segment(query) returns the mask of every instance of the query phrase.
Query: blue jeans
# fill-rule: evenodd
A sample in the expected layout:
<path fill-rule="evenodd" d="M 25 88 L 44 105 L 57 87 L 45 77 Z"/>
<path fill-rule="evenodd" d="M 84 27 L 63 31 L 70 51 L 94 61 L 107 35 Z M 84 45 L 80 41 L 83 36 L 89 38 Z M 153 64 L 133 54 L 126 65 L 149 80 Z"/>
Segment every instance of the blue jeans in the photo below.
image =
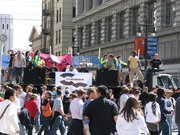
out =
<path fill-rule="evenodd" d="M 43 117 L 43 121 L 42 126 L 39 131 L 38 134 L 39 135 L 41 135 L 42 131 L 44 131 L 44 135 L 48 135 L 48 133 L 50 129 L 50 124 L 52 119 L 50 116 L 49 118 L 42 116 Z"/>
<path fill-rule="evenodd" d="M 167 116 L 167 121 L 169 125 L 169 135 L 172 135 L 172 115 L 168 115 L 170 116 Z"/>
<path fill-rule="evenodd" d="M 21 122 L 18 123 L 19 127 L 19 135 L 26 135 L 25 130 L 24 124 L 23 126 L 21 123 Z"/>
<path fill-rule="evenodd" d="M 59 116 L 57 116 L 54 122 L 50 131 L 48 135 L 55 135 L 57 130 L 58 130 L 59 127 L 60 133 L 62 135 L 66 135 L 66 129 L 64 123 L 64 121 L 61 115 Z"/>
<path fill-rule="evenodd" d="M 169 135 L 169 125 L 167 121 L 162 121 L 164 122 L 160 122 L 159 125 L 159 131 L 162 132 L 162 135 Z"/>
<path fill-rule="evenodd" d="M 36 115 L 35 120 L 35 127 L 37 133 L 39 131 L 40 121 L 40 113 L 39 111 Z"/>

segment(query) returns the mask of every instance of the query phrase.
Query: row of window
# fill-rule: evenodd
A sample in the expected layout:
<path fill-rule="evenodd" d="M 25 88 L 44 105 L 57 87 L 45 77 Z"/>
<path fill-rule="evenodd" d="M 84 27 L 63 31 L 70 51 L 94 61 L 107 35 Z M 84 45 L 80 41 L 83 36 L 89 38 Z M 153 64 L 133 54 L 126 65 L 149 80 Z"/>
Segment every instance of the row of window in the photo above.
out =
<path fill-rule="evenodd" d="M 102 20 L 97 20 L 99 21 L 95 22 L 95 30 L 93 34 L 95 35 L 95 45 L 101 44 L 102 35 L 104 40 L 103 42 L 110 42 L 112 41 L 112 37 L 113 31 L 112 29 L 114 24 L 116 32 L 116 40 L 118 40 L 124 38 L 125 38 L 125 11 L 123 11 L 115 15 L 118 17 L 114 19 L 113 16 L 110 16 L 105 18 L 105 22 L 102 22 Z M 130 14 L 129 31 L 129 35 L 127 36 L 135 36 L 137 35 L 138 27 L 140 26 L 139 21 L 139 7 L 135 7 L 130 9 Z M 175 16 L 174 15 L 174 11 L 173 6 L 174 8 L 174 3 L 170 2 L 170 0 L 165 0 L 167 1 L 164 7 L 165 15 L 164 21 L 165 20 L 166 20 L 164 26 L 165 24 L 165 28 L 172 27 L 173 25 Z M 147 4 L 147 9 L 148 7 L 147 13 L 145 17 L 146 20 L 145 20 L 148 25 L 147 29 L 147 33 L 152 33 L 154 27 L 155 17 L 155 8 L 154 2 L 152 2 Z M 85 26 L 87 27 L 82 27 L 78 29 L 79 37 L 79 44 L 82 49 L 82 47 L 83 39 L 87 39 L 87 41 L 86 46 L 89 47 L 91 46 L 92 24 L 89 24 Z M 83 38 L 83 29 L 85 29 L 86 33 L 86 38 Z M 114 21 L 113 20 L 113 19 L 117 21 L 116 22 Z M 102 29 L 103 27 L 103 31 Z"/>
<path fill-rule="evenodd" d="M 6 24 L 2 24 L 2 29 L 10 29 L 9 28 L 9 24 L 4 25 Z M 6 25 L 6 28 L 5 27 Z"/>
<path fill-rule="evenodd" d="M 57 56 L 61 56 L 61 52 L 59 51 L 54 54 Z"/>
<path fill-rule="evenodd" d="M 61 8 L 58 10 L 56 10 L 56 20 L 57 24 L 59 21 L 60 23 L 62 18 L 61 17 L 62 12 L 61 14 Z"/>

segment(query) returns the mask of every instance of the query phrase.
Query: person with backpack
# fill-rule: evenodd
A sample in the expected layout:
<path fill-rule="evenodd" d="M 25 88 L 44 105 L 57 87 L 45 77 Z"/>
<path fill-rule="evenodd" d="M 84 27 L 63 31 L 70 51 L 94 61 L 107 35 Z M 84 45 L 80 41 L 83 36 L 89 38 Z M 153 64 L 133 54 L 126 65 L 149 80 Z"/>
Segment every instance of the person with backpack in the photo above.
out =
<path fill-rule="evenodd" d="M 162 135 L 169 135 L 169 125 L 167 121 L 167 114 L 171 114 L 173 111 L 174 110 L 170 111 L 172 110 L 167 110 L 166 106 L 165 105 L 165 89 L 161 88 L 158 88 L 157 93 L 158 96 L 156 100 L 159 105 L 160 105 L 161 115 L 161 119 L 159 125 L 159 129 L 161 133 L 162 131 Z"/>
<path fill-rule="evenodd" d="M 52 110 L 54 101 L 52 99 L 52 92 L 48 90 L 45 92 L 44 99 L 42 105 L 42 115 L 43 119 L 42 126 L 39 131 L 38 134 L 39 135 L 41 135 L 42 131 L 44 131 L 44 135 L 48 135 L 49 129 L 50 131 L 50 126 L 52 119 Z"/>
<path fill-rule="evenodd" d="M 1 102 L 0 103 L 0 125 L 1 123 L 0 130 L 0 135 L 14 135 L 19 133 L 18 117 L 17 116 L 18 110 L 17 106 L 12 102 L 15 102 L 16 94 L 15 95 L 15 90 L 10 88 L 7 88 L 5 94 L 5 100 Z"/>
<path fill-rule="evenodd" d="M 144 110 L 146 122 L 148 128 L 151 135 L 159 135 L 159 131 L 158 124 L 160 122 L 161 114 L 160 107 L 158 103 L 156 101 L 156 95 L 154 94 L 149 94 L 148 97 L 148 103 L 145 105 Z"/>
<path fill-rule="evenodd" d="M 175 105 L 175 99 L 172 97 L 173 91 L 168 89 L 167 91 L 166 89 L 166 91 L 165 106 L 167 110 L 172 111 L 172 113 L 171 114 L 167 114 L 167 121 L 169 125 L 169 129 L 170 133 L 169 135 L 172 135 L 172 122 L 174 113 Z"/>
<path fill-rule="evenodd" d="M 21 111 L 20 100 L 19 96 L 21 95 L 22 91 L 23 91 L 21 86 L 19 85 L 13 85 L 13 89 L 15 90 L 16 94 L 16 98 L 14 104 L 16 104 L 18 108 L 18 116 L 19 116 Z M 20 129 L 19 135 L 25 135 L 25 130 L 24 126 L 18 118 L 19 129 Z"/>
<path fill-rule="evenodd" d="M 35 118 L 37 114 L 39 111 L 38 112 L 38 107 L 37 98 L 35 94 L 30 94 L 29 98 L 30 99 L 26 101 L 24 107 L 28 110 L 31 117 L 31 123 L 33 126 Z M 28 131 L 28 135 L 32 135 L 33 127 L 31 127 Z"/>
<path fill-rule="evenodd" d="M 21 123 L 21 124 L 25 126 L 27 132 L 29 132 L 29 129 L 30 131 L 33 127 L 31 120 L 31 117 L 28 110 L 26 108 L 22 108 L 18 116 Z M 23 135 L 25 135 L 24 133 Z"/>
<path fill-rule="evenodd" d="M 63 97 L 61 89 L 57 89 L 57 97 L 54 101 L 53 110 L 53 115 L 52 126 L 51 130 L 50 130 L 48 135 L 55 135 L 58 128 L 59 128 L 60 132 L 61 135 L 66 135 L 66 130 L 64 122 L 64 120 L 67 120 L 67 118 L 64 112 L 62 98 Z"/>

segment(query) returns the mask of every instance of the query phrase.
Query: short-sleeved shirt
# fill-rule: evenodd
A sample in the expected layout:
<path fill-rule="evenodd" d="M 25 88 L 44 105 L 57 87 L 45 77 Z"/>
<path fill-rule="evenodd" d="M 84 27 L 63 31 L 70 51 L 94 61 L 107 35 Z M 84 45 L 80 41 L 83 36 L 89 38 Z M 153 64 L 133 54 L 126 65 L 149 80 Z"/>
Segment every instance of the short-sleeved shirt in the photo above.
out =
<path fill-rule="evenodd" d="M 174 98 L 170 97 L 168 100 L 166 97 L 165 102 L 165 106 L 168 111 L 170 111 L 174 110 L 175 106 L 175 102 L 176 102 Z M 169 114 L 167 115 L 171 115 L 173 114 Z"/>
<path fill-rule="evenodd" d="M 134 56 L 130 56 L 128 59 L 129 63 L 130 61 L 130 67 L 129 65 L 130 69 L 134 69 L 138 68 L 138 66 L 139 58 L 137 56 L 133 57 Z"/>
<path fill-rule="evenodd" d="M 62 111 L 63 109 L 63 103 L 61 99 L 62 98 L 56 98 L 54 101 L 53 110 L 57 112 L 59 112 L 58 108 L 60 107 Z"/>
<path fill-rule="evenodd" d="M 112 101 L 104 97 L 101 97 L 93 101 L 89 104 L 85 110 L 84 115 L 88 117 L 90 121 L 89 125 L 90 127 L 90 131 L 91 135 L 104 135 L 109 134 L 115 131 L 115 125 L 114 116 L 118 115 L 118 108 L 116 104 Z"/>
<path fill-rule="evenodd" d="M 159 67 L 162 63 L 163 62 L 159 59 L 154 59 L 150 61 L 151 67 L 154 68 L 158 68 L 159 70 Z"/>

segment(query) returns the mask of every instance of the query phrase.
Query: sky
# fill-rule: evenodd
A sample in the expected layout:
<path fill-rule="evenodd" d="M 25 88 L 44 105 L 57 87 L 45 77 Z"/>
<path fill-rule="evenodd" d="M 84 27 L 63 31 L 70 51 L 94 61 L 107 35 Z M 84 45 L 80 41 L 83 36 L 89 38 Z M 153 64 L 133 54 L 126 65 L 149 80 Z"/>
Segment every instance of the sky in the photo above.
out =
<path fill-rule="evenodd" d="M 29 37 L 32 29 L 33 25 L 41 25 L 41 22 L 42 0 L 0 0 L 0 14 L 11 14 L 13 18 L 13 27 L 14 31 L 13 44 L 13 48 L 21 49 L 25 49 L 25 50 L 29 48 L 29 44 L 31 44 L 28 40 Z"/>

